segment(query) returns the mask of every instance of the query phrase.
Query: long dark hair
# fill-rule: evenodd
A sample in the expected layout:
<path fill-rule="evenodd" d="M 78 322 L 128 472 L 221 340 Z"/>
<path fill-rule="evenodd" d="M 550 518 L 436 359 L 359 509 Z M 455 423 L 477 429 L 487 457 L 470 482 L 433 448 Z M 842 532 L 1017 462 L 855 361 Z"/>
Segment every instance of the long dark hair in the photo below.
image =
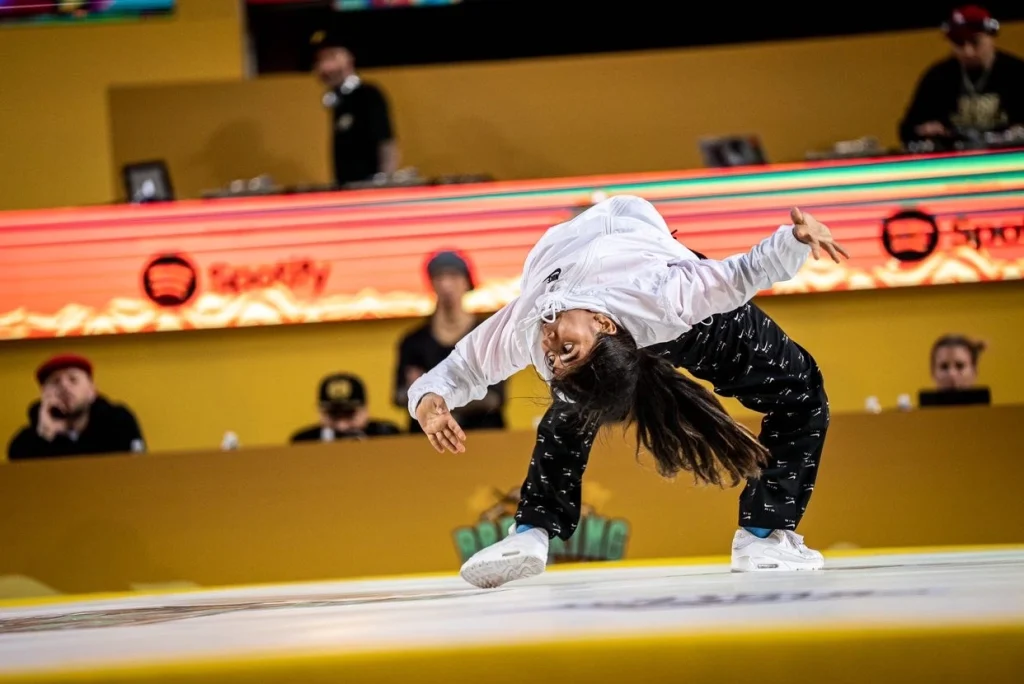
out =
<path fill-rule="evenodd" d="M 734 486 L 744 479 L 757 476 L 767 459 L 768 451 L 749 431 L 730 417 L 714 394 L 681 373 L 666 359 L 638 347 L 631 333 L 620 327 L 616 334 L 600 334 L 585 362 L 551 382 L 552 396 L 569 400 L 568 410 L 579 423 L 592 429 L 614 424 L 636 425 L 638 458 L 642 447 L 653 455 L 659 474 L 673 478 L 680 470 L 692 473 L 696 481 L 721 486 Z"/>

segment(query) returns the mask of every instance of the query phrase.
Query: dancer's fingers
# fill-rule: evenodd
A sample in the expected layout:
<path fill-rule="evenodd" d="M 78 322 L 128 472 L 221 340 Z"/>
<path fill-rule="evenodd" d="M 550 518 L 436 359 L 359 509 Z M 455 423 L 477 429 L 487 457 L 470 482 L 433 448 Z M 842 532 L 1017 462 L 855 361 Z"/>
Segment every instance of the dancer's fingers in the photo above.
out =
<path fill-rule="evenodd" d="M 797 207 L 791 207 L 791 219 L 794 225 L 799 225 L 804 223 L 805 218 L 801 210 Z"/>
<path fill-rule="evenodd" d="M 441 432 L 435 433 L 435 438 L 436 437 L 438 441 L 445 450 L 451 451 L 451 453 L 457 453 L 457 449 L 448 439 L 443 431 Z"/>
<path fill-rule="evenodd" d="M 810 243 L 812 254 L 815 260 L 820 260 L 820 248 L 818 240 L 815 237 Z"/>
<path fill-rule="evenodd" d="M 451 452 L 455 455 L 455 446 L 444 434 L 444 428 L 442 428 L 433 434 L 437 439 L 437 443 L 440 444 L 445 452 Z"/>
<path fill-rule="evenodd" d="M 453 449 L 457 451 L 458 447 L 457 441 L 455 437 L 453 432 L 446 426 L 442 428 L 440 433 L 443 437 L 447 445 L 450 445 Z"/>
<path fill-rule="evenodd" d="M 433 448 L 439 453 L 444 453 L 444 450 L 440 444 L 435 436 L 429 433 L 427 436 L 430 443 Z"/>
<path fill-rule="evenodd" d="M 841 263 L 841 259 L 838 253 L 835 248 L 834 244 L 825 242 L 827 243 L 823 243 L 823 248 L 829 255 L 836 264 Z"/>
<path fill-rule="evenodd" d="M 453 417 L 449 417 L 448 423 L 448 427 L 452 430 L 457 438 L 461 441 L 466 441 L 466 435 L 462 429 Z"/>
<path fill-rule="evenodd" d="M 848 259 L 851 258 L 848 252 L 841 244 L 834 242 L 833 245 L 837 251 Z"/>
<path fill-rule="evenodd" d="M 450 428 L 444 428 L 444 434 L 445 438 L 456 453 L 461 453 L 465 451 L 465 448 L 461 441 L 456 436 L 455 432 Z"/>

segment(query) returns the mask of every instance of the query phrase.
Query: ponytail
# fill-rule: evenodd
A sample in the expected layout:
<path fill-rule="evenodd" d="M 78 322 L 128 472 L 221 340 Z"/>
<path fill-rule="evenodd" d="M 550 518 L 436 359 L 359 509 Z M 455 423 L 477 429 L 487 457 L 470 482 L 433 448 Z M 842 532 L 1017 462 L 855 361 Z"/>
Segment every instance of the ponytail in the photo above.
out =
<path fill-rule="evenodd" d="M 672 477 L 683 471 L 690 472 L 699 483 L 735 486 L 743 479 L 756 477 L 767 460 L 768 451 L 749 431 L 730 417 L 716 396 L 694 381 L 678 372 L 670 362 L 637 346 L 631 335 L 621 327 L 615 335 L 601 335 L 584 364 L 552 382 L 553 393 L 574 402 L 568 408 L 582 424 L 595 428 L 618 423 L 636 427 L 638 457 L 642 447 L 651 452 L 660 475 Z"/>

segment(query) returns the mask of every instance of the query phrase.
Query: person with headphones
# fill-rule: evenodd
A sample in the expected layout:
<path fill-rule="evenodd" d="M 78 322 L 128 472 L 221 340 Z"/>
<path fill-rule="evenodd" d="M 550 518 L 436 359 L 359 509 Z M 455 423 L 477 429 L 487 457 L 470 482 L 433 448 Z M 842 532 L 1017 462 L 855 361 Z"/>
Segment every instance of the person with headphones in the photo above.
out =
<path fill-rule="evenodd" d="M 354 57 L 337 34 L 330 31 L 318 31 L 311 40 L 315 53 L 314 68 L 319 79 L 327 88 L 322 100 L 324 106 L 331 111 L 333 127 L 333 163 L 335 184 L 341 186 L 351 183 L 370 181 L 378 174 L 393 174 L 398 168 L 399 156 L 387 100 L 380 88 L 361 79 L 356 72 Z"/>
<path fill-rule="evenodd" d="M 1003 134 L 1008 140 L 1018 136 L 1024 138 L 1024 61 L 1014 55 L 996 48 L 994 40 L 999 31 L 999 22 L 984 8 L 974 4 L 955 9 L 941 28 L 951 45 L 953 54 L 948 58 L 932 65 L 920 79 L 912 100 L 899 127 L 900 138 L 905 146 L 918 141 L 932 140 L 939 148 L 946 147 L 957 141 L 985 141 L 986 134 Z"/>

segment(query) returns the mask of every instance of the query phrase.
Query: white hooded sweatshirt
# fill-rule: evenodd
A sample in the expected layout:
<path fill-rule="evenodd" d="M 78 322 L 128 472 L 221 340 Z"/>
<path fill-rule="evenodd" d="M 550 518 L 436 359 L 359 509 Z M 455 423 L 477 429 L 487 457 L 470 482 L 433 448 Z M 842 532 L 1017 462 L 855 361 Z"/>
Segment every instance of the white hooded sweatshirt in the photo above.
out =
<path fill-rule="evenodd" d="M 795 238 L 792 225 L 784 225 L 748 252 L 719 261 L 701 259 L 673 238 L 664 219 L 648 201 L 634 196 L 617 196 L 597 204 L 570 221 L 549 228 L 528 255 L 524 265 L 519 296 L 463 338 L 443 362 L 416 380 L 408 391 L 408 410 L 415 419 L 415 410 L 423 396 L 431 392 L 441 396 L 452 410 L 484 397 L 488 388 L 532 364 L 546 381 L 552 380 L 541 345 L 541 322 L 552 322 L 562 310 L 581 309 L 602 313 L 630 332 L 640 348 L 672 341 L 711 316 L 734 310 L 774 284 L 793 278 L 810 253 L 810 247 Z"/>

